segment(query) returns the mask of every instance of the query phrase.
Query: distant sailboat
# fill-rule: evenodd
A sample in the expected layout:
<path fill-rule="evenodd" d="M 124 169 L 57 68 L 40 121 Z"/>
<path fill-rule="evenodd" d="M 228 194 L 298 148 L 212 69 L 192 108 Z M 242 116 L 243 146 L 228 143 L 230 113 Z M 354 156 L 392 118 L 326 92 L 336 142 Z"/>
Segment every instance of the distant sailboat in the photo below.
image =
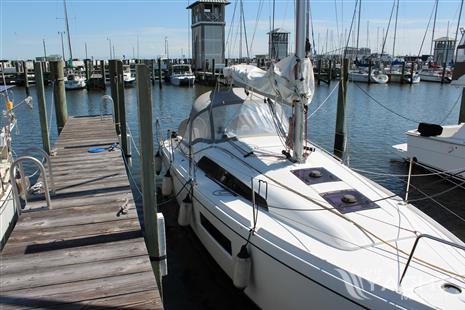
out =
<path fill-rule="evenodd" d="M 66 0 L 63 0 L 64 6 L 64 12 L 66 28 L 70 58 L 68 60 L 66 64 L 65 77 L 65 90 L 75 90 L 82 89 L 86 87 L 86 80 L 82 71 L 74 67 L 73 62 L 71 42 L 69 27 L 68 16 L 67 11 Z"/>

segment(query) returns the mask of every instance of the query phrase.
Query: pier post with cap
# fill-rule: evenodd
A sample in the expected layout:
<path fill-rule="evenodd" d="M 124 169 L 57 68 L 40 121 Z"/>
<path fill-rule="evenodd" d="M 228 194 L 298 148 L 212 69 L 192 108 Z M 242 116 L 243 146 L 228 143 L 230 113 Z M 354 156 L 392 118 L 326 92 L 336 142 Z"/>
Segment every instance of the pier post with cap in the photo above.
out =
<path fill-rule="evenodd" d="M 56 114 L 56 120 L 58 132 L 60 134 L 66 123 L 68 118 L 67 104 L 66 99 L 65 87 L 64 78 L 64 62 L 61 60 L 57 61 L 50 61 L 51 80 L 53 81 L 53 95 Z"/>
<path fill-rule="evenodd" d="M 334 146 L 334 153 L 336 156 L 341 158 L 344 152 L 345 146 L 345 118 L 346 98 L 347 92 L 348 70 L 348 66 L 349 62 L 346 57 L 343 61 L 342 67 L 341 78 L 338 91 L 337 115 L 336 122 L 336 126 Z"/>
<path fill-rule="evenodd" d="M 132 155 L 128 151 L 127 130 L 126 123 L 125 106 L 124 87 L 123 68 L 123 64 L 121 60 L 116 60 L 116 82 L 117 92 L 118 104 L 119 124 L 121 141 L 121 145 L 124 155 L 128 157 Z"/>
<path fill-rule="evenodd" d="M 43 148 L 46 153 L 50 155 L 50 145 L 48 123 L 47 118 L 47 114 L 44 84 L 43 73 L 43 66 L 42 62 L 36 62 L 34 65 L 35 76 L 36 86 L 36 92 L 38 100 L 39 120 L 40 118 L 41 132 L 42 138 Z"/>
<path fill-rule="evenodd" d="M 113 107 L 114 119 L 116 131 L 119 136 L 120 132 L 120 125 L 119 104 L 119 94 L 117 86 L 118 79 L 116 70 L 117 64 L 117 60 L 109 60 L 109 76 L 111 91 L 111 96 L 113 100 Z"/>
<path fill-rule="evenodd" d="M 103 60 L 100 61 L 101 75 L 101 84 L 103 89 L 105 90 L 106 88 L 106 78 L 105 65 L 105 61 Z"/>
<path fill-rule="evenodd" d="M 151 259 L 153 270 L 156 276 L 160 288 L 161 284 L 159 269 L 159 255 L 157 221 L 157 206 L 155 180 L 155 172 L 153 148 L 152 106 L 152 100 L 150 80 L 150 72 L 148 67 L 143 64 L 137 64 L 136 69 L 137 97 L 138 121 L 140 137 L 141 175 L 144 227 L 144 234 L 149 255 Z"/>
<path fill-rule="evenodd" d="M 24 84 L 25 89 L 26 93 L 26 96 L 30 96 L 29 81 L 28 76 L 28 72 L 27 65 L 26 61 L 22 61 L 23 72 Z"/>
<path fill-rule="evenodd" d="M 160 90 L 162 87 L 162 75 L 161 62 L 161 58 L 159 58 L 158 61 L 158 71 L 159 85 Z"/>

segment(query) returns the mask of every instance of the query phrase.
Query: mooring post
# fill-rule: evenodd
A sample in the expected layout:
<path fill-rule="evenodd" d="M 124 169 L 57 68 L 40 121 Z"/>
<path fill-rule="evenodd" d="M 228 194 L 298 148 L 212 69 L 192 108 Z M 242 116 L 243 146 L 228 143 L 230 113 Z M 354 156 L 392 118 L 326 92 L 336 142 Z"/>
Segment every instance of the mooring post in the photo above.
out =
<path fill-rule="evenodd" d="M 400 81 L 401 84 L 404 84 L 404 80 L 405 68 L 406 65 L 405 60 L 402 64 L 401 78 Z M 391 73 L 392 75 L 392 72 Z"/>
<path fill-rule="evenodd" d="M 327 84 L 330 85 L 332 77 L 332 61 L 330 58 L 328 65 L 329 65 L 328 72 L 328 80 Z"/>
<path fill-rule="evenodd" d="M 136 66 L 137 100 L 140 139 L 141 175 L 142 194 L 143 204 L 144 232 L 145 239 L 153 270 L 156 276 L 159 287 L 161 287 L 161 282 L 159 270 L 159 249 L 158 244 L 157 215 L 157 206 L 155 180 L 155 173 L 153 147 L 152 109 L 152 101 L 149 68 L 145 65 L 141 64 Z"/>
<path fill-rule="evenodd" d="M 114 119 L 116 131 L 118 135 L 121 134 L 120 128 L 119 101 L 119 94 L 117 86 L 118 88 L 117 82 L 118 84 L 118 78 L 116 70 L 117 64 L 117 60 L 109 60 L 109 76 L 111 91 L 111 98 L 112 96 L 114 106 L 113 107 Z"/>
<path fill-rule="evenodd" d="M 90 61 L 89 59 L 85 59 L 84 62 L 85 67 L 86 83 L 86 89 L 89 90 L 90 88 L 90 74 L 91 70 L 90 65 Z"/>
<path fill-rule="evenodd" d="M 445 79 L 446 70 L 447 64 L 448 63 L 444 62 L 443 67 L 442 75 L 441 80 L 441 84 L 443 84 Z"/>
<path fill-rule="evenodd" d="M 59 135 L 67 122 L 68 115 L 66 97 L 64 82 L 64 62 L 61 60 L 58 61 L 51 61 L 50 63 L 51 79 L 53 82 L 54 87 L 53 91 L 56 116 L 56 121 Z"/>
<path fill-rule="evenodd" d="M 36 62 L 34 65 L 35 76 L 36 86 L 36 92 L 38 100 L 39 117 L 40 119 L 41 131 L 43 146 L 45 152 L 50 155 L 50 145 L 48 124 L 47 117 L 47 112 L 46 105 L 44 84 L 43 73 L 43 66 L 42 62 Z"/>
<path fill-rule="evenodd" d="M 215 67 L 215 60 L 213 57 L 212 62 L 212 78 L 213 82 L 216 82 Z"/>
<path fill-rule="evenodd" d="M 349 60 L 346 57 L 343 61 L 342 67 L 341 78 L 338 91 L 338 98 L 337 111 L 336 126 L 334 148 L 334 153 L 337 157 L 342 158 L 345 146 L 345 115 L 346 99 L 347 91 L 348 69 Z"/>
<path fill-rule="evenodd" d="M 128 152 L 127 129 L 126 125 L 125 108 L 124 86 L 123 71 L 123 64 L 121 60 L 117 60 L 116 63 L 117 86 L 118 98 L 119 120 L 120 124 L 120 128 L 121 144 L 123 152 L 126 157 L 130 157 L 132 155 Z"/>
<path fill-rule="evenodd" d="M 372 61 L 370 58 L 368 65 L 368 84 L 371 84 L 372 67 Z"/>
<path fill-rule="evenodd" d="M 103 60 L 100 61 L 101 73 L 101 79 L 102 87 L 105 91 L 106 87 L 106 78 L 105 65 L 105 61 Z"/>
<path fill-rule="evenodd" d="M 159 85 L 160 90 L 162 87 L 162 75 L 161 62 L 161 58 L 159 58 L 158 61 L 158 71 Z"/>
<path fill-rule="evenodd" d="M 415 64 L 413 61 L 411 66 L 410 81 L 410 85 L 414 84 L 413 83 L 414 76 L 415 70 Z"/>
<path fill-rule="evenodd" d="M 156 62 L 155 59 L 152 59 L 151 64 L 151 70 L 152 68 L 151 72 L 152 74 L 151 73 L 152 80 L 151 78 L 152 82 L 152 85 L 155 85 L 156 72 L 155 65 Z"/>
<path fill-rule="evenodd" d="M 26 96 L 30 96 L 29 83 L 28 75 L 28 71 L 26 61 L 22 61 L 23 70 L 24 84 L 25 89 L 26 93 Z"/>
<path fill-rule="evenodd" d="M 321 58 L 318 62 L 318 76 L 317 85 L 320 85 L 321 75 L 321 68 L 322 62 Z"/>
<path fill-rule="evenodd" d="M 458 123 L 465 123 L 465 86 L 462 90 L 461 105 L 459 117 L 459 119 Z"/>

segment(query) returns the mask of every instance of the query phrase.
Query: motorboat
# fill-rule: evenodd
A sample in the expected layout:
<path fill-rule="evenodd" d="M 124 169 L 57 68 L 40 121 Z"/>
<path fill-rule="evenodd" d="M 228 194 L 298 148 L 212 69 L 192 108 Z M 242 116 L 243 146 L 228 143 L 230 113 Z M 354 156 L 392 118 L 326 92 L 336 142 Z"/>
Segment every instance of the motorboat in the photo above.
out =
<path fill-rule="evenodd" d="M 443 126 L 435 124 L 420 123 L 417 129 L 406 132 L 407 138 L 407 143 L 395 145 L 393 147 L 401 157 L 407 160 L 412 160 L 434 170 L 448 172 L 456 178 L 460 178 L 465 179 L 465 124 Z"/>
<path fill-rule="evenodd" d="M 348 76 L 349 81 L 356 82 L 361 82 L 368 83 L 369 81 L 372 83 L 384 84 L 388 82 L 389 81 L 389 77 L 385 74 L 378 70 L 373 70 L 370 76 L 367 71 L 363 70 L 353 70 L 349 71 Z"/>
<path fill-rule="evenodd" d="M 195 81 L 195 76 L 192 72 L 191 67 L 189 64 L 174 64 L 176 65 L 172 65 L 171 70 L 170 80 L 173 85 L 180 86 L 187 86 L 194 85 Z"/>
<path fill-rule="evenodd" d="M 67 71 L 65 78 L 65 89 L 68 90 L 78 90 L 86 88 L 86 79 L 83 73 L 79 70 L 72 68 L 68 68 Z"/>
<path fill-rule="evenodd" d="M 276 63 L 267 70 L 244 64 L 224 68 L 224 74 L 235 86 L 208 92 L 195 99 L 189 116 L 164 140 L 160 137 L 160 153 L 166 172 L 163 177 L 162 194 L 172 194 L 179 203 L 178 224 L 190 227 L 211 255 L 238 288 L 262 309 L 459 309 L 465 306 L 465 245 L 449 231 L 406 201 L 353 170 L 306 138 L 306 111 L 314 93 L 314 77 L 306 35 L 307 0 L 296 0 L 296 52 Z"/>
<path fill-rule="evenodd" d="M 422 69 L 419 73 L 421 80 L 424 81 L 430 82 L 449 83 L 452 81 L 452 77 L 450 71 L 447 71 L 443 79 L 443 70 L 441 69 L 433 69 L 429 68 L 427 69 Z"/>
<path fill-rule="evenodd" d="M 123 77 L 124 85 L 126 86 L 130 86 L 135 84 L 136 79 L 134 75 L 131 71 L 130 65 L 124 65 L 123 68 Z"/>

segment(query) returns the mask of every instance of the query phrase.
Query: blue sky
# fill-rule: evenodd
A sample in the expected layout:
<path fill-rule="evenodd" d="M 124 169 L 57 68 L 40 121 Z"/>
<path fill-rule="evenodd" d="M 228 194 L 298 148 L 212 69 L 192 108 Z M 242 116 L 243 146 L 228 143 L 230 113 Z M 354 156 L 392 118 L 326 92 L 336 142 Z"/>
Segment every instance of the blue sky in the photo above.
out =
<path fill-rule="evenodd" d="M 117 57 L 124 55 L 132 57 L 134 48 L 137 55 L 137 37 L 139 37 L 139 54 L 141 58 L 154 58 L 164 53 L 164 37 L 168 37 L 170 57 L 177 57 L 188 53 L 188 21 L 187 0 L 136 0 L 132 1 L 106 0 L 67 0 L 73 51 L 73 56 L 81 58 L 85 56 L 85 42 L 87 43 L 89 56 L 97 58 L 109 58 L 108 38 L 112 39 Z M 59 0 L 0 0 L 0 58 L 9 59 L 23 59 L 43 55 L 42 38 L 46 40 L 47 54 L 61 54 L 61 45 L 58 31 L 64 31 L 63 2 Z M 342 35 L 348 31 L 352 17 L 355 0 L 311 0 L 314 39 L 319 51 L 325 52 L 339 47 Z M 417 54 L 434 4 L 434 0 L 400 0 L 396 46 L 396 54 Z M 360 46 L 368 46 L 374 50 L 380 49 L 383 30 L 387 28 L 393 0 L 362 0 L 362 13 L 360 25 Z M 243 0 L 249 45 L 256 28 L 251 54 L 262 54 L 267 52 L 267 38 L 265 33 L 269 32 L 272 0 Z M 455 36 L 460 0 L 440 0 L 439 5 L 435 37 L 446 36 L 449 21 L 449 36 Z M 293 33 L 294 0 L 276 0 L 275 27 L 283 27 Z M 232 38 L 228 41 L 227 56 L 237 56 L 238 51 L 237 24 L 237 12 L 235 26 L 232 30 Z M 236 0 L 230 0 L 231 4 L 227 7 L 226 34 L 228 34 Z M 393 23 L 392 22 L 385 49 L 392 52 Z M 428 53 L 431 40 L 431 25 L 423 49 L 423 53 Z M 261 2 L 263 8 L 257 20 L 257 13 Z M 462 14 L 461 26 L 465 26 L 465 22 Z M 369 33 L 367 41 L 367 21 L 369 25 Z M 356 40 L 350 39 L 351 46 Z"/>

